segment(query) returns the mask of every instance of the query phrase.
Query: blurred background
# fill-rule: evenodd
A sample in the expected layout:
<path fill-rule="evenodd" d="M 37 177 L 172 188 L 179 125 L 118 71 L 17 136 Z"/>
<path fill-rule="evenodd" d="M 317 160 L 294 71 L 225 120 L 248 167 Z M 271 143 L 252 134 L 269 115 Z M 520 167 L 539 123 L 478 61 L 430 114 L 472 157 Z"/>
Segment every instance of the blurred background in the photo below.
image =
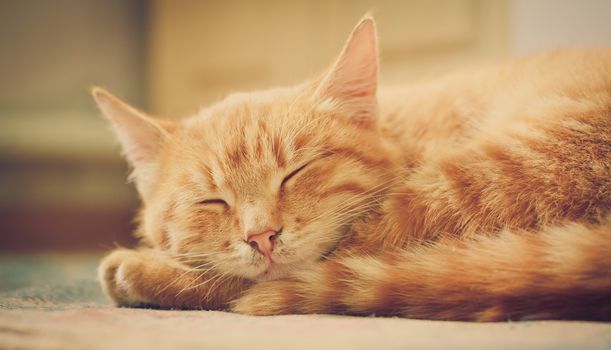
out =
<path fill-rule="evenodd" d="M 421 0 L 417 1 L 313 0 L 244 0 L 214 1 L 176 0 L 0 0 L 0 253 L 107 250 L 116 244 L 132 245 L 129 234 L 138 201 L 132 186 L 126 183 L 127 168 L 119 154 L 119 148 L 87 91 L 92 84 L 103 86 L 127 101 L 156 115 L 175 118 L 189 114 L 232 91 L 256 89 L 298 82 L 326 67 L 339 51 L 350 30 L 365 12 L 373 10 L 379 26 L 382 61 L 381 79 L 383 84 L 408 81 L 442 74 L 450 70 L 566 45 L 611 45 L 611 0 Z"/>

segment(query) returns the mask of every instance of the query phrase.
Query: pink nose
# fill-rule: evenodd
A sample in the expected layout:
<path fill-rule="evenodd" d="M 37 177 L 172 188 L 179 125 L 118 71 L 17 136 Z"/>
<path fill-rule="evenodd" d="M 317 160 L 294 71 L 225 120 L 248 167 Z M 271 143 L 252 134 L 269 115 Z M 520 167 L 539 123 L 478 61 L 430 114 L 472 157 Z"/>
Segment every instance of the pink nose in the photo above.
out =
<path fill-rule="evenodd" d="M 270 257 L 273 250 L 275 238 L 276 238 L 277 232 L 273 230 L 268 230 L 262 233 L 250 234 L 248 236 L 247 241 L 249 245 L 267 257 Z"/>

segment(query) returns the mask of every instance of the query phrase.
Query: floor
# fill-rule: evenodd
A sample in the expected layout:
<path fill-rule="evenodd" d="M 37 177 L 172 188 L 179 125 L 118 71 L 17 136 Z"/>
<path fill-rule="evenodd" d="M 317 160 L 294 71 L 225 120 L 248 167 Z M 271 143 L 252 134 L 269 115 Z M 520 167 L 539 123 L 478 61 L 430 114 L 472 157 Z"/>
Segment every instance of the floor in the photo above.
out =
<path fill-rule="evenodd" d="M 394 318 L 355 317 L 323 315 L 293 315 L 269 317 L 254 317 L 215 311 L 172 311 L 114 308 L 106 302 L 94 278 L 94 272 L 100 254 L 49 254 L 30 256 L 0 256 L 0 348 L 19 349 L 144 349 L 161 348 L 184 349 L 258 349 L 459 349 L 611 349 L 611 323 L 565 322 L 517 322 L 480 324 L 472 323 L 413 320 Z"/>

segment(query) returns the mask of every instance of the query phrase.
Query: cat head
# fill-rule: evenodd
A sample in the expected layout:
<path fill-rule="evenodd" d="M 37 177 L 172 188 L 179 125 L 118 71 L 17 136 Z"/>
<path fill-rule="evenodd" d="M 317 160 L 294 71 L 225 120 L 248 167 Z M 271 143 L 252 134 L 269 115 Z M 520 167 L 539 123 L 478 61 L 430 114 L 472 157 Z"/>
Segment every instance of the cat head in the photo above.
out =
<path fill-rule="evenodd" d="M 188 118 L 178 121 L 163 120 L 149 116 L 127 105 L 100 88 L 93 88 L 94 98 L 112 126 L 133 169 L 132 175 L 143 202 L 141 233 L 151 244 L 192 265 L 209 266 L 220 272 L 255 280 L 275 278 L 315 261 L 332 251 L 342 240 L 351 224 L 377 206 L 379 197 L 396 175 L 397 157 L 381 136 L 376 122 L 378 59 L 375 26 L 373 18 L 365 17 L 355 28 L 334 65 L 320 77 L 296 86 L 249 93 L 234 94 Z"/>

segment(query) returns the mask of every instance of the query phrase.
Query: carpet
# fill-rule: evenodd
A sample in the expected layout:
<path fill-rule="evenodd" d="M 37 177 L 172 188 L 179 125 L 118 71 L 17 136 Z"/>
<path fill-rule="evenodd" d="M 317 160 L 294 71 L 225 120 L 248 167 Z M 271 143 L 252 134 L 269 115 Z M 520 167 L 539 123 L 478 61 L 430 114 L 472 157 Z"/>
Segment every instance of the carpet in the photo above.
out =
<path fill-rule="evenodd" d="M 104 298 L 95 280 L 95 267 L 100 255 L 93 254 L 62 255 L 0 256 L 0 349 L 152 349 L 159 348 L 182 349 L 432 349 L 611 349 L 611 323 L 543 321 L 531 322 L 477 323 L 431 321 L 394 318 L 357 317 L 324 315 L 291 315 L 267 317 L 255 317 L 216 311 L 189 311 L 113 308 Z"/>

